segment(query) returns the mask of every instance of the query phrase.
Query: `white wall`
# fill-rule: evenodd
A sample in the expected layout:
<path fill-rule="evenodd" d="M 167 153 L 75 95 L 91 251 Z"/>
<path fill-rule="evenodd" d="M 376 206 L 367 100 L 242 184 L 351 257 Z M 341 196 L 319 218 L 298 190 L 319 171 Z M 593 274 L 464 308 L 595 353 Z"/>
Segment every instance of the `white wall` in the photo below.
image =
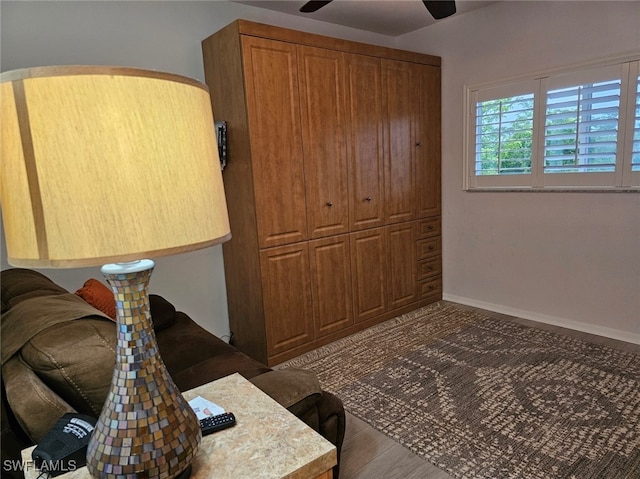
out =
<path fill-rule="evenodd" d="M 200 41 L 238 18 L 387 46 L 393 45 L 393 38 L 233 3 L 217 1 L 168 1 L 152 2 L 146 1 L 108 2 L 52 1 L 40 2 L 3 0 L 0 4 L 0 69 L 4 71 L 35 66 L 74 64 L 99 64 L 129 66 L 177 73 L 204 81 Z M 203 326 L 219 336 L 229 335 L 222 251 L 219 246 L 206 250 L 158 259 L 150 287 L 152 293 L 161 294 Z M 47 276 L 73 292 L 91 277 L 102 279 L 98 267 L 68 270 L 41 270 Z M 0 269 L 8 269 L 6 250 L 3 244 L 0 250 Z M 4 244 L 4 232 L 0 236 Z"/>
<path fill-rule="evenodd" d="M 497 3 L 483 9 L 450 18 L 399 39 L 397 48 L 416 49 L 443 57 L 443 261 L 445 298 L 502 312 L 640 343 L 640 195 L 616 193 L 497 193 L 463 192 L 463 88 L 465 84 L 474 84 L 503 79 L 640 49 L 640 2 L 554 2 L 514 2 Z"/>

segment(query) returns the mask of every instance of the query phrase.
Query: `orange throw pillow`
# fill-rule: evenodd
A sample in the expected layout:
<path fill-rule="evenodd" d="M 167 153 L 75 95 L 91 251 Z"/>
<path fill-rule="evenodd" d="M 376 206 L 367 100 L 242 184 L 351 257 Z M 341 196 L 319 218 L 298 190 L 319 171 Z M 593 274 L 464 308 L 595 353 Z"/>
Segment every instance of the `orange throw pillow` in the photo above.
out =
<path fill-rule="evenodd" d="M 116 319 L 116 307 L 114 294 L 108 287 L 98 280 L 92 278 L 85 282 L 82 288 L 78 289 L 75 293 L 96 309 L 101 311 L 115 321 Z"/>

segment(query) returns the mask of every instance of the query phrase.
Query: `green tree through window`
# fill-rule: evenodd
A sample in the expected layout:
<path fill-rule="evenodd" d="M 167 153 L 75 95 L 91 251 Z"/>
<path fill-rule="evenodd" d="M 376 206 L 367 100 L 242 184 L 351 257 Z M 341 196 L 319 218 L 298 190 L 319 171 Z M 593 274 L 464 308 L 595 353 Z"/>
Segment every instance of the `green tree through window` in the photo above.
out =
<path fill-rule="evenodd" d="M 533 93 L 523 95 L 480 102 L 477 103 L 476 122 L 476 175 L 482 175 L 528 174 L 531 170 L 531 165 L 533 138 Z"/>
<path fill-rule="evenodd" d="M 617 149 L 618 121 L 621 81 L 618 79 L 613 81 L 581 85 L 547 92 L 547 99 L 545 141 L 545 173 L 604 172 L 613 172 L 615 168 Z"/>

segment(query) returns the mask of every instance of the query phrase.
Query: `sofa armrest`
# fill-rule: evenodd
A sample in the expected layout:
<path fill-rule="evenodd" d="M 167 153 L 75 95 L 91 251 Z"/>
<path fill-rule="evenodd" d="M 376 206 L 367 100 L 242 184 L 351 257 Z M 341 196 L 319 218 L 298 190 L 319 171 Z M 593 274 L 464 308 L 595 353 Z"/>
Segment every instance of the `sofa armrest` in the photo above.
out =
<path fill-rule="evenodd" d="M 2 376 L 5 383 L 6 398 L 16 419 L 22 428 L 34 443 L 39 442 L 50 430 L 61 416 L 68 412 L 76 412 L 73 408 L 56 394 L 46 385 L 41 380 L 30 367 L 29 367 L 16 355 L 6 362 L 2 369 Z"/>
<path fill-rule="evenodd" d="M 291 368 L 289 369 L 274 370 L 249 379 L 252 383 L 284 407 L 288 409 L 293 413 L 297 415 L 315 406 L 322 395 L 322 391 L 314 371 Z"/>

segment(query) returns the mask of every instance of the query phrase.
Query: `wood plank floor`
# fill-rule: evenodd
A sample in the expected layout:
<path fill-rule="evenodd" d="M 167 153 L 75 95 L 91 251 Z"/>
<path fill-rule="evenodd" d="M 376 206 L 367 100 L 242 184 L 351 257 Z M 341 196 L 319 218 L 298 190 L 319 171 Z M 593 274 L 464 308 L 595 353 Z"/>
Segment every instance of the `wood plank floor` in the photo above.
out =
<path fill-rule="evenodd" d="M 346 432 L 342 452 L 340 479 L 454 479 L 451 475 L 439 469 L 373 428 L 366 423 L 347 412 Z M 510 319 L 524 325 L 535 327 L 593 342 L 625 351 L 640 353 L 640 345 L 625 342 L 585 333 L 486 311 L 476 308 L 459 305 L 468 309 L 491 314 L 495 317 Z"/>
<path fill-rule="evenodd" d="M 347 412 L 346 430 L 342 453 L 340 479 L 454 479 L 451 476 L 387 437 L 356 417 Z"/>

